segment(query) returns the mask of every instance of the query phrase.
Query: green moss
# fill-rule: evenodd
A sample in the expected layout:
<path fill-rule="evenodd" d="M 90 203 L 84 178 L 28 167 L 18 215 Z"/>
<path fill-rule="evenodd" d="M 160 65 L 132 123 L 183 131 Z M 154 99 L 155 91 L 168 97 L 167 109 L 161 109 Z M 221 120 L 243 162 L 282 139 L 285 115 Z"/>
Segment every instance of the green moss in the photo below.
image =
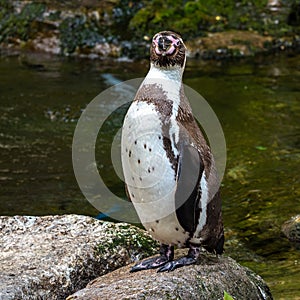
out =
<path fill-rule="evenodd" d="M 100 24 L 95 20 L 89 19 L 83 15 L 80 16 L 69 17 L 62 21 L 59 28 L 60 32 L 60 36 L 62 51 L 64 53 L 71 53 L 75 51 L 77 47 L 81 48 L 86 47 L 94 47 L 97 43 L 105 40 L 103 35 L 100 32 Z"/>
<path fill-rule="evenodd" d="M 42 19 L 46 8 L 45 4 L 39 3 L 32 3 L 26 4 L 23 8 L 20 13 L 16 13 L 11 5 L 4 0 L 1 0 L 0 3 L 1 10 L 0 11 L 0 42 L 5 41 L 11 38 L 18 38 L 24 41 L 28 40 L 30 38 L 36 34 L 33 24 L 34 21 Z"/>
<path fill-rule="evenodd" d="M 148 51 L 145 42 L 141 39 L 145 36 L 151 37 L 155 33 L 165 29 L 180 32 L 185 40 L 206 36 L 208 32 L 214 32 L 227 31 L 232 29 L 256 31 L 262 35 L 269 35 L 277 38 L 293 36 L 299 34 L 300 7 L 296 0 L 285 1 L 277 12 L 272 12 L 267 5 L 269 0 L 242 0 L 238 1 L 228 0 L 221 1 L 217 0 L 192 0 L 188 1 L 176 0 L 166 0 L 142 1 L 132 0 L 104 2 L 100 5 L 92 1 L 89 5 L 79 2 L 76 6 L 74 1 L 65 2 L 42 0 L 26 4 L 18 14 L 12 5 L 13 1 L 0 0 L 0 42 L 12 42 L 19 43 L 35 37 L 42 29 L 37 25 L 41 22 L 55 21 L 59 23 L 59 34 L 61 42 L 62 53 L 69 54 L 77 51 L 81 53 L 90 53 L 91 49 L 97 44 L 104 42 L 121 44 L 121 54 L 130 57 L 143 57 Z M 239 51 L 227 49 L 224 53 L 224 58 L 229 56 L 238 57 L 243 56 Z M 45 10 L 49 13 L 44 21 Z M 61 15 L 61 9 L 68 13 Z M 71 16 L 64 19 L 65 14 Z M 56 8 L 50 12 L 50 7 Z M 270 44 L 271 49 L 275 48 Z M 54 30 L 56 25 L 52 25 Z"/>
<path fill-rule="evenodd" d="M 124 224 L 118 224 L 114 231 L 111 232 L 111 239 L 108 239 L 104 242 L 98 245 L 97 244 L 96 252 L 101 255 L 107 253 L 107 252 L 112 253 L 116 252 L 121 247 L 125 247 L 131 254 L 135 254 L 137 252 L 141 252 L 145 256 L 149 256 L 155 254 L 157 251 L 158 243 L 144 233 L 142 230 L 131 225 Z"/>
<path fill-rule="evenodd" d="M 216 0 L 209 0 L 187 1 L 183 4 L 180 0 L 172 1 L 155 1 L 143 1 L 143 6 L 130 21 L 129 26 L 133 31 L 133 33 L 139 35 L 147 33 L 151 35 L 163 28 L 170 29 L 181 32 L 185 38 L 190 38 L 201 35 L 208 31 L 222 31 L 230 29 L 255 30 L 261 33 L 269 33 L 276 36 L 281 36 L 295 30 L 287 24 L 287 12 L 284 10 L 273 15 L 267 7 L 268 1 L 248 0 L 237 1 L 227 0 L 222 1 Z M 297 13 L 293 13 L 296 17 L 292 19 L 299 19 Z"/>

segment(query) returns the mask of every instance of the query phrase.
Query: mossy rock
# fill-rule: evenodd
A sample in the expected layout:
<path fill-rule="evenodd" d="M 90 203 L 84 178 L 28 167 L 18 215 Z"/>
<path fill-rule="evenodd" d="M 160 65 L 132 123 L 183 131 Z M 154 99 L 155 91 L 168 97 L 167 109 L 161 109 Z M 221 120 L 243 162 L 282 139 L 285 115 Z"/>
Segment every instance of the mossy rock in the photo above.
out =
<path fill-rule="evenodd" d="M 130 273 L 130 266 L 120 268 L 108 274 L 97 278 L 89 283 L 85 289 L 80 290 L 74 294 L 69 296 L 66 300 L 79 300 L 83 299 L 96 300 L 101 299 L 124 300 L 134 299 L 161 300 L 192 300 L 223 299 L 224 295 L 228 295 L 226 299 L 230 299 L 229 294 L 235 299 L 246 299 L 269 300 L 273 299 L 270 291 L 268 287 L 261 277 L 257 275 L 247 268 L 241 266 L 231 258 L 223 256 L 217 257 L 202 253 L 197 264 L 177 269 L 172 272 L 158 273 L 155 269 L 132 273 Z M 182 250 L 178 250 L 174 252 L 176 256 L 181 256 L 186 252 Z"/>
<path fill-rule="evenodd" d="M 285 235 L 290 241 L 300 243 L 300 215 L 296 215 L 289 220 L 285 222 L 282 226 L 282 231 Z"/>

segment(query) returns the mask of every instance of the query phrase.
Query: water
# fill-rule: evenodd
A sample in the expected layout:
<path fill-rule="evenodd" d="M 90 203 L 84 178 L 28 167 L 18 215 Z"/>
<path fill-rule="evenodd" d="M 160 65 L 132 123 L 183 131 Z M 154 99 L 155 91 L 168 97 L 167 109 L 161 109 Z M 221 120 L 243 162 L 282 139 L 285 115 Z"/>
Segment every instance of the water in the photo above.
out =
<path fill-rule="evenodd" d="M 275 299 L 300 299 L 300 251 L 286 240 L 281 233 L 281 224 L 292 216 L 300 213 L 299 163 L 300 159 L 300 129 L 299 125 L 300 109 L 300 56 L 290 56 L 284 54 L 249 61 L 219 62 L 188 61 L 184 79 L 186 84 L 202 94 L 208 101 L 218 116 L 225 134 L 227 145 L 227 167 L 222 189 L 223 201 L 223 210 L 227 241 L 226 246 L 227 253 L 262 276 L 270 286 Z M 139 62 L 93 61 L 57 58 L 38 55 L 25 55 L 20 57 L 5 57 L 0 59 L 0 181 L 1 186 L 0 211 L 1 215 L 13 215 L 17 214 L 36 215 L 72 213 L 91 215 L 99 213 L 83 197 L 76 182 L 72 167 L 72 139 L 77 120 L 82 110 L 99 93 L 113 84 L 124 80 L 145 76 L 148 67 L 146 61 Z M 124 196 L 123 186 L 118 180 L 109 164 L 110 160 L 106 157 L 99 168 L 105 168 L 107 185 L 119 195 Z M 100 137 L 105 150 L 105 137 Z M 108 126 L 106 139 L 111 134 Z"/>

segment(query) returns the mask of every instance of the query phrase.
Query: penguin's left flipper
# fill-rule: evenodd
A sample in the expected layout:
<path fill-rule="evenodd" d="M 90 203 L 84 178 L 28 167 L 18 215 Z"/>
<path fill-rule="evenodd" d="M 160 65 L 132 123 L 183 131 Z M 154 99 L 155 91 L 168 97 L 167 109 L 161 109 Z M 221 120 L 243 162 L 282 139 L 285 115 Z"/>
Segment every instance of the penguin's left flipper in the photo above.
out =
<path fill-rule="evenodd" d="M 201 187 L 200 183 L 202 175 L 204 171 L 204 165 L 199 151 L 193 146 L 189 144 L 182 144 L 179 158 L 178 162 L 177 179 L 177 187 L 175 195 L 176 216 L 180 224 L 186 232 L 193 234 L 196 228 L 199 221 L 201 203 L 199 203 L 201 198 Z"/>

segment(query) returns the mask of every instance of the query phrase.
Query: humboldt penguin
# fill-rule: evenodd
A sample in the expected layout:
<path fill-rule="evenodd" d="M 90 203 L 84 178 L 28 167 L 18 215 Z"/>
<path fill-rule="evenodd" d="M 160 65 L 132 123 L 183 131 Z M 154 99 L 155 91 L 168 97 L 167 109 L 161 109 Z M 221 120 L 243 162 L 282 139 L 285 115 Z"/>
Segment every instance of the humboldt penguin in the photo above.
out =
<path fill-rule="evenodd" d="M 143 225 L 153 238 L 160 242 L 160 256 L 144 260 L 136 264 L 130 271 L 133 272 L 148 269 L 158 268 L 158 272 L 170 271 L 183 266 L 193 264 L 197 261 L 201 248 L 220 255 L 223 251 L 224 237 L 221 209 L 221 200 L 219 190 L 220 185 L 211 151 L 194 117 L 189 103 L 185 95 L 182 80 L 186 59 L 186 48 L 180 35 L 171 31 L 163 31 L 154 35 L 150 49 L 150 70 L 138 90 L 125 116 L 122 129 L 121 146 L 121 157 L 127 195 L 132 202 Z M 174 247 L 189 248 L 187 255 L 174 260 Z"/>

